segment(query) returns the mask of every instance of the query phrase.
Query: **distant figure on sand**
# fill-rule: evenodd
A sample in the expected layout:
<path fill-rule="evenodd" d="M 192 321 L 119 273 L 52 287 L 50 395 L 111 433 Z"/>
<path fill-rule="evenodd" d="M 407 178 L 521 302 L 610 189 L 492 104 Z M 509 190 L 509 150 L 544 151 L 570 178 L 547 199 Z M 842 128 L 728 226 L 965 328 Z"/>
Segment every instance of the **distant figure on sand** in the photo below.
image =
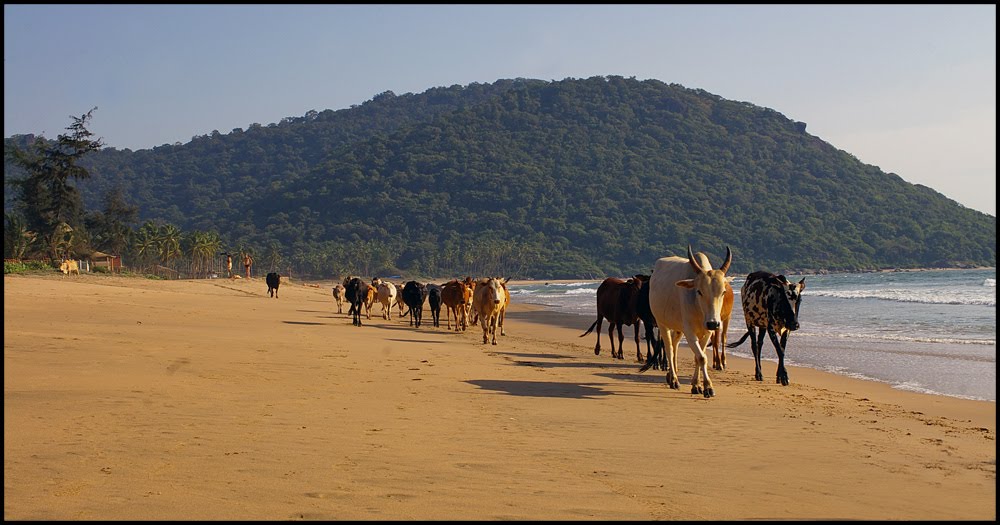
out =
<path fill-rule="evenodd" d="M 228 277 L 231 278 L 233 277 L 232 266 L 232 258 L 231 254 L 226 253 L 226 263 L 227 267 Z"/>
<path fill-rule="evenodd" d="M 244 254 L 243 264 L 245 268 L 245 275 L 247 279 L 251 278 L 251 269 L 253 262 L 252 256 L 248 253 Z"/>

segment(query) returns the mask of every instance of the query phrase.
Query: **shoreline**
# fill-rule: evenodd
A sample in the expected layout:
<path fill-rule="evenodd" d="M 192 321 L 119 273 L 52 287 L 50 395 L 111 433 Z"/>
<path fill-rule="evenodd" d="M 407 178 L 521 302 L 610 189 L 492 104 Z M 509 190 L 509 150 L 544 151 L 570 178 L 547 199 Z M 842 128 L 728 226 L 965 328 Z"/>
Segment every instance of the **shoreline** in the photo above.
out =
<path fill-rule="evenodd" d="M 566 319 L 580 317 L 514 301 L 498 346 L 482 345 L 481 330 L 455 331 L 380 318 L 378 306 L 360 328 L 336 310 L 328 288 L 314 282 L 282 284 L 279 299 L 269 299 L 263 279 L 164 281 L 99 276 L 65 277 L 5 276 L 4 519 L 93 519 L 550 520 L 746 520 L 750 519 L 995 520 L 995 403 L 894 390 L 888 385 L 790 366 L 791 386 L 752 382 L 752 360 L 733 357 L 726 372 L 709 371 L 717 392 L 712 400 L 690 394 L 691 352 L 678 354 L 682 390 L 669 390 L 656 370 L 640 374 L 627 340 L 624 361 L 593 353 L 594 340 Z M 691 490 L 680 488 L 693 472 L 699 480 Z"/>

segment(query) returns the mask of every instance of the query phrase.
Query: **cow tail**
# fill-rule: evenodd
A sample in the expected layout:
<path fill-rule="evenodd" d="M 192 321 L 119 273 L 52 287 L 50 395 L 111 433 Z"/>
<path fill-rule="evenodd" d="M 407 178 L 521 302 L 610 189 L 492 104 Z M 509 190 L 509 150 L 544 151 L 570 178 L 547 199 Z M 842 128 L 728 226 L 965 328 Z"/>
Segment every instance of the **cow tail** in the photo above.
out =
<path fill-rule="evenodd" d="M 599 316 L 598 318 L 590 327 L 585 333 L 584 333 L 579 337 L 583 337 L 587 335 L 593 331 L 597 324 L 601 319 Z"/>
<path fill-rule="evenodd" d="M 730 343 L 726 345 L 729 348 L 735 348 L 737 347 L 744 342 L 747 337 L 752 333 L 749 329 L 739 340 L 733 343 Z"/>

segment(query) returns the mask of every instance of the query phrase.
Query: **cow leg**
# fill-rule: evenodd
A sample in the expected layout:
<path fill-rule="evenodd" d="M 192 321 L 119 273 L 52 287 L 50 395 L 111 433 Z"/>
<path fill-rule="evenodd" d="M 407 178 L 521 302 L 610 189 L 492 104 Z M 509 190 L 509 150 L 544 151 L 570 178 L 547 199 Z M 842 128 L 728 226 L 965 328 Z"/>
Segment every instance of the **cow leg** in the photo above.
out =
<path fill-rule="evenodd" d="M 666 380 L 671 389 L 679 389 L 679 382 L 676 370 L 676 358 L 680 337 L 680 333 L 672 330 L 667 330 L 668 339 L 666 342 L 669 346 L 669 352 L 667 355 L 667 361 Z"/>
<path fill-rule="evenodd" d="M 634 325 L 634 335 L 636 346 L 637 358 L 637 362 L 642 363 L 645 361 L 641 353 L 640 348 L 640 333 L 639 335 L 640 327 L 640 322 L 641 321 L 637 320 Z"/>
<path fill-rule="evenodd" d="M 705 398 L 714 397 L 714 389 L 708 374 L 708 360 L 706 352 L 711 334 L 699 339 L 689 332 L 685 332 L 685 336 L 694 354 L 695 364 L 695 370 L 692 376 L 692 394 L 703 394 Z M 699 386 L 699 379 L 701 383 Z"/>
<path fill-rule="evenodd" d="M 484 316 L 479 316 L 479 320 L 483 331 L 483 344 L 488 344 L 489 340 L 488 338 L 489 332 L 489 328 L 487 320 Z"/>
<path fill-rule="evenodd" d="M 719 333 L 718 340 L 719 338 L 719 350 L 721 357 L 721 370 L 725 370 L 727 365 L 726 360 L 726 352 L 727 336 L 729 320 L 722 320 L 722 327 Z"/>
<path fill-rule="evenodd" d="M 601 335 L 603 318 L 599 313 L 596 322 L 596 331 L 597 339 L 594 351 L 595 355 L 599 355 L 600 351 L 600 341 Z"/>
<path fill-rule="evenodd" d="M 615 359 L 616 355 L 613 336 L 614 324 L 609 318 L 608 320 L 609 325 L 608 328 L 609 343 L 611 346 L 611 357 Z M 598 330 L 600 330 L 600 324 L 599 322 Z"/>
<path fill-rule="evenodd" d="M 760 328 L 759 339 L 758 336 L 758 328 L 749 326 L 752 352 L 755 363 L 755 374 L 754 379 L 757 381 L 763 381 L 761 362 L 762 345 L 764 334 L 764 329 Z"/>
<path fill-rule="evenodd" d="M 654 359 L 656 355 L 655 348 L 656 343 L 654 337 L 652 327 L 647 323 L 643 324 L 645 331 L 645 337 L 647 345 L 646 363 L 651 363 L 651 366 L 658 369 L 658 366 Z"/>
<path fill-rule="evenodd" d="M 613 343 L 612 344 L 612 357 L 619 359 L 623 359 L 623 342 L 624 338 L 622 324 L 620 321 L 614 324 L 617 331 L 619 344 L 617 354 L 615 354 Z"/>
<path fill-rule="evenodd" d="M 713 370 L 722 370 L 721 362 L 721 358 L 719 350 L 719 345 L 718 330 L 712 331 L 711 340 L 711 345 L 713 349 Z"/>
<path fill-rule="evenodd" d="M 787 339 L 787 332 L 783 333 L 780 342 L 774 330 L 768 327 L 768 334 L 774 346 L 779 359 L 778 367 L 776 377 L 776 382 L 785 386 L 789 384 L 787 372 L 784 366 L 784 350 Z"/>

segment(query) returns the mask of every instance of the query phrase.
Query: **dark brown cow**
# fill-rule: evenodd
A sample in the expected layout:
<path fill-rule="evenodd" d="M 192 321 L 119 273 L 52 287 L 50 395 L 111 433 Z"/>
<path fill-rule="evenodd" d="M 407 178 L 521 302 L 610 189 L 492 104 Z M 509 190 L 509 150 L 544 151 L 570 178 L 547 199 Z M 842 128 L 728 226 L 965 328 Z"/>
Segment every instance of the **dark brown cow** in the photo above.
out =
<path fill-rule="evenodd" d="M 595 356 L 600 354 L 600 336 L 602 320 L 607 319 L 609 323 L 608 334 L 612 349 L 611 354 L 613 358 L 623 359 L 622 345 L 624 340 L 622 325 L 634 325 L 637 357 L 638 362 L 644 361 L 639 348 L 639 316 L 637 308 L 637 304 L 643 276 L 638 275 L 625 281 L 619 278 L 609 277 L 602 282 L 597 291 L 597 319 L 581 337 L 588 335 L 596 326 L 597 330 L 597 342 L 595 348 Z M 618 332 L 619 347 L 616 355 L 614 346 L 613 331 L 616 327 Z"/>

